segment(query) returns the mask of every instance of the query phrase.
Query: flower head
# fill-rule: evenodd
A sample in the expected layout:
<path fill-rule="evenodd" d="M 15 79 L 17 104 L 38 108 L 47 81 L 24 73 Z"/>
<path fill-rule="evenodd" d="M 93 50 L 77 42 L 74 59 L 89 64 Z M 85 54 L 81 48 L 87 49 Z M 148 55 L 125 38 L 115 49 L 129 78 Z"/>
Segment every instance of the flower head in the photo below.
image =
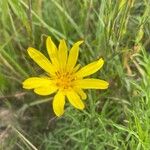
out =
<path fill-rule="evenodd" d="M 79 41 L 74 44 L 70 50 L 68 55 L 68 48 L 65 42 L 65 40 L 60 40 L 60 43 L 57 49 L 56 45 L 53 42 L 49 36 L 46 41 L 46 45 L 48 54 L 50 58 L 50 60 L 43 55 L 42 53 L 35 49 L 31 47 L 29 47 L 27 51 L 28 51 L 29 56 L 47 73 L 47 76 L 37 77 L 33 77 L 26 79 L 23 83 L 23 88 L 28 89 L 33 89 L 36 94 L 43 95 L 49 95 L 53 93 L 56 93 L 53 100 L 53 109 L 55 113 L 57 116 L 61 116 L 64 112 L 65 98 L 66 97 L 72 105 L 76 108 L 81 110 L 85 108 L 83 101 L 80 99 L 86 99 L 87 97 L 86 93 L 82 90 L 87 89 L 107 89 L 109 84 L 106 81 L 92 78 L 84 78 L 96 72 L 103 66 L 104 62 L 102 58 L 87 65 L 82 68 L 81 69 L 79 64 L 76 65 L 78 57 L 79 51 L 79 47 L 83 42 L 84 41 Z"/>

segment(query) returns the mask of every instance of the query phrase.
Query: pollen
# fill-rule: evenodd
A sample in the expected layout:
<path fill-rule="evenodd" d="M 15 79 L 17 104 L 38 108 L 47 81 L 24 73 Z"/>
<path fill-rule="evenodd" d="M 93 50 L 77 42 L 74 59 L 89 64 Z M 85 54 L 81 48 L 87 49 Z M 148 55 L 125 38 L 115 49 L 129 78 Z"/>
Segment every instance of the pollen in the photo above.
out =
<path fill-rule="evenodd" d="M 57 84 L 58 88 L 63 89 L 67 89 L 73 86 L 73 82 L 75 79 L 74 75 L 72 74 L 74 73 L 64 72 L 59 72 L 59 71 L 55 73 L 57 78 L 56 79 L 56 86 Z"/>

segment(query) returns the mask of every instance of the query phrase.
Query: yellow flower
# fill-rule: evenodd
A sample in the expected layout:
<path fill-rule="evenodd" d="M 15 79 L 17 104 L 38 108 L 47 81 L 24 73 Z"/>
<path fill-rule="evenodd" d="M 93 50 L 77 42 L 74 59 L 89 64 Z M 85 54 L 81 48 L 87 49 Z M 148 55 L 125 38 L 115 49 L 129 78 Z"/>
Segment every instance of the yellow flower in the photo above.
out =
<path fill-rule="evenodd" d="M 83 110 L 85 106 L 81 99 L 86 99 L 87 97 L 86 93 L 82 90 L 85 89 L 107 89 L 109 84 L 106 81 L 92 78 L 84 78 L 96 72 L 103 66 L 104 62 L 102 58 L 89 64 L 84 67 L 80 69 L 80 64 L 76 65 L 78 57 L 80 44 L 84 41 L 80 41 L 76 42 L 70 50 L 68 55 L 68 49 L 65 40 L 60 40 L 60 45 L 59 43 L 58 49 L 49 36 L 46 41 L 46 45 L 48 54 L 50 58 L 50 60 L 45 57 L 42 53 L 35 49 L 31 47 L 29 47 L 27 51 L 29 55 L 43 70 L 47 72 L 47 76 L 39 77 L 33 77 L 26 79 L 23 83 L 23 88 L 28 89 L 33 89 L 36 94 L 43 95 L 49 95 L 53 93 L 56 93 L 53 100 L 53 109 L 55 113 L 57 116 L 61 116 L 64 112 L 65 98 L 66 97 L 73 106 L 78 109 Z"/>

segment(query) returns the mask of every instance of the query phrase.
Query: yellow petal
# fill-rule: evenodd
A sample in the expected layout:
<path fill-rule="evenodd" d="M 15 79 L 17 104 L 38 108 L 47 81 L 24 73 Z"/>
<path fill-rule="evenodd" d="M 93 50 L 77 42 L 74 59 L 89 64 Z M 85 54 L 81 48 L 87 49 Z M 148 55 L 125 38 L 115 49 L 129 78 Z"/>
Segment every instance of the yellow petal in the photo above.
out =
<path fill-rule="evenodd" d="M 55 73 L 55 70 L 51 63 L 50 62 L 42 53 L 37 50 L 33 48 L 29 47 L 27 50 L 30 57 L 43 69 L 47 72 L 51 74 L 52 75 L 56 74 Z"/>
<path fill-rule="evenodd" d="M 66 92 L 66 95 L 69 101 L 75 108 L 83 110 L 84 108 L 84 104 L 78 95 L 74 90 L 70 90 Z"/>
<path fill-rule="evenodd" d="M 68 53 L 67 55 L 68 50 L 65 40 L 61 40 L 59 45 L 59 49 L 58 56 L 60 64 L 62 69 L 66 69 L 65 68 L 67 61 L 67 57 Z"/>
<path fill-rule="evenodd" d="M 73 72 L 74 73 L 78 70 L 80 70 L 78 69 L 82 66 L 79 64 L 77 64 L 73 69 L 72 73 Z"/>
<path fill-rule="evenodd" d="M 103 66 L 104 62 L 102 58 L 97 61 L 91 63 L 80 69 L 76 74 L 77 77 L 85 77 L 90 75 L 96 72 Z"/>
<path fill-rule="evenodd" d="M 44 96 L 49 95 L 57 91 L 58 88 L 56 86 L 50 85 L 52 86 L 42 86 L 34 89 L 34 91 L 36 94 Z"/>
<path fill-rule="evenodd" d="M 56 45 L 55 45 L 50 37 L 48 37 L 46 41 L 46 43 L 47 51 L 53 65 L 56 65 L 54 66 L 58 68 L 59 66 L 58 57 L 58 53 Z"/>
<path fill-rule="evenodd" d="M 85 92 L 80 88 L 74 88 L 74 89 L 78 94 L 81 98 L 82 99 L 84 100 L 87 99 L 87 96 Z"/>
<path fill-rule="evenodd" d="M 27 89 L 31 89 L 40 87 L 45 85 L 48 86 L 52 84 L 52 80 L 51 80 L 47 78 L 46 78 L 42 77 L 44 78 L 40 77 L 32 77 L 27 79 L 21 84 L 23 84 L 23 88 Z"/>
<path fill-rule="evenodd" d="M 107 89 L 109 85 L 109 83 L 103 80 L 95 79 L 89 78 L 91 79 L 86 79 L 78 80 L 74 82 L 75 86 L 79 87 L 83 89 Z"/>
<path fill-rule="evenodd" d="M 72 70 L 72 69 L 76 64 L 78 58 L 79 52 L 79 45 L 83 43 L 83 41 L 79 41 L 75 43 L 71 49 L 69 53 L 69 55 L 67 65 L 67 70 Z"/>
<path fill-rule="evenodd" d="M 65 98 L 64 94 L 62 92 L 58 91 L 56 95 L 54 96 L 53 103 L 53 109 L 55 113 L 58 117 L 62 115 L 64 112 Z"/>

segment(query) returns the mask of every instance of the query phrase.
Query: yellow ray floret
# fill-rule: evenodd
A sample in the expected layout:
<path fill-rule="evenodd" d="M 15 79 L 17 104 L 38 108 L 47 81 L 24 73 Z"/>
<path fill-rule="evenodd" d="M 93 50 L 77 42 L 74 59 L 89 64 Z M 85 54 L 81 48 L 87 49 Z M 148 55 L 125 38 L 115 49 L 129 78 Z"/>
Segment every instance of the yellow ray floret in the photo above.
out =
<path fill-rule="evenodd" d="M 54 97 L 53 104 L 53 109 L 55 113 L 57 116 L 61 116 L 64 112 L 65 99 L 65 95 L 60 91 L 58 91 Z"/>
<path fill-rule="evenodd" d="M 65 98 L 67 98 L 70 103 L 76 108 L 82 110 L 86 107 L 85 106 L 82 100 L 86 99 L 87 97 L 86 92 L 85 94 L 84 89 L 107 89 L 109 85 L 109 83 L 103 80 L 96 79 L 92 78 L 84 78 L 98 71 L 103 66 L 104 62 L 102 58 L 89 64 L 79 70 L 80 66 L 77 62 L 78 57 L 79 53 L 79 47 L 83 42 L 84 41 L 79 41 L 74 44 L 70 50 L 68 55 L 68 48 L 66 44 L 65 40 L 60 40 L 60 43 L 57 49 L 56 45 L 55 45 L 50 37 L 48 37 L 46 41 L 46 45 L 48 54 L 49 55 L 49 59 L 45 57 L 42 53 L 35 49 L 31 47 L 29 47 L 27 51 L 29 55 L 42 69 L 48 73 L 49 74 L 45 77 L 33 77 L 26 79 L 23 83 L 23 88 L 28 89 L 33 89 L 35 93 L 43 96 L 50 95 L 54 93 L 56 93 L 53 100 L 53 108 L 54 112 L 57 116 L 61 116 L 64 112 Z"/>

